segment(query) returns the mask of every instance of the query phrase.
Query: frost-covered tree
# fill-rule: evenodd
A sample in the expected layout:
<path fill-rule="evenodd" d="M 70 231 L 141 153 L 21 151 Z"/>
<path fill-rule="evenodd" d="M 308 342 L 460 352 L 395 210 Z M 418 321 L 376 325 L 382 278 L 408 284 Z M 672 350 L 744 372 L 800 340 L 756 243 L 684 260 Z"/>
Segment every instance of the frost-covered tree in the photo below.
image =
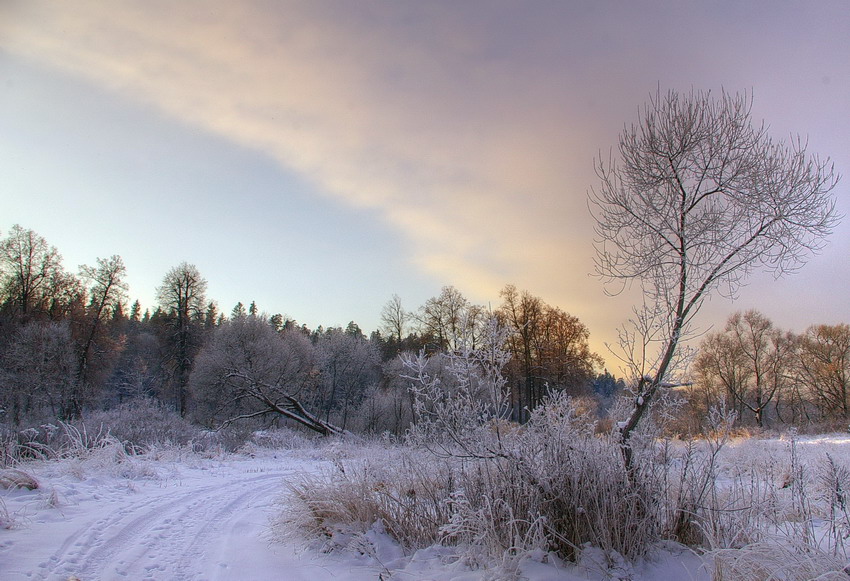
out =
<path fill-rule="evenodd" d="M 318 368 L 321 374 L 317 391 L 314 396 L 316 403 L 315 409 L 323 415 L 325 421 L 331 421 L 332 416 L 341 428 L 347 429 L 350 416 L 362 400 L 367 390 L 378 383 L 380 371 L 380 357 L 376 347 L 361 334 L 350 332 L 351 323 L 346 331 L 339 329 L 330 329 L 317 337 L 316 346 Z"/>
<path fill-rule="evenodd" d="M 644 304 L 632 321 L 637 325 L 623 331 L 626 358 L 638 380 L 632 413 L 621 425 L 625 461 L 630 464 L 629 438 L 661 386 L 670 381 L 681 341 L 706 297 L 716 291 L 732 297 L 754 269 L 767 269 L 777 276 L 798 270 L 812 252 L 818 251 L 837 221 L 832 190 L 839 179 L 830 162 L 808 154 L 805 141 L 798 137 L 787 143 L 771 139 L 764 124 L 752 124 L 750 98 L 744 94 L 658 92 L 642 110 L 639 121 L 621 132 L 617 158 L 600 156 L 595 166 L 600 185 L 590 193 L 590 206 L 596 222 L 596 271 L 610 293 L 636 282 L 643 292 Z"/>
<path fill-rule="evenodd" d="M 243 420 L 271 415 L 290 419 L 325 435 L 341 433 L 341 429 L 319 418 L 317 414 L 308 411 L 302 403 L 315 390 L 319 375 L 314 348 L 308 337 L 296 329 L 278 333 L 262 317 L 240 317 L 228 321 L 217 327 L 210 340 L 198 356 L 191 378 L 191 389 L 199 419 L 211 425 L 224 425 Z"/>
<path fill-rule="evenodd" d="M 500 423 L 508 419 L 510 412 L 510 404 L 506 378 L 503 371 L 511 356 L 505 346 L 509 333 L 509 328 L 500 324 L 496 317 L 490 317 L 474 343 L 472 326 L 460 321 L 458 327 L 459 335 L 450 340 L 457 348 L 428 356 L 422 351 L 417 355 L 407 354 L 401 357 L 406 371 L 404 377 L 410 381 L 413 396 L 415 424 L 411 431 L 411 437 L 437 453 L 455 457 L 484 458 L 498 457 L 506 452 L 501 448 Z"/>

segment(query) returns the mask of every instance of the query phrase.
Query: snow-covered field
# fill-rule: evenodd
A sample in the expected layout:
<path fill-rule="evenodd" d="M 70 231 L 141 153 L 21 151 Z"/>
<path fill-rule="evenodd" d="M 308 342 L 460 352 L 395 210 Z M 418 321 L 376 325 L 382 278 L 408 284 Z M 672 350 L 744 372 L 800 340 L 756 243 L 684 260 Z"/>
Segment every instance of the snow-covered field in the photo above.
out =
<path fill-rule="evenodd" d="M 115 455 L 117 451 L 105 448 L 83 459 L 75 458 L 27 463 L 18 467 L 38 480 L 39 488 L 0 490 L 0 521 L 7 527 L 0 530 L 0 578 L 4 580 L 200 580 L 204 579 L 261 580 L 406 580 L 473 581 L 501 576 L 497 570 L 472 570 L 452 557 L 452 549 L 433 547 L 407 555 L 376 528 L 366 535 L 364 551 L 327 553 L 292 534 L 285 539 L 273 538 L 270 521 L 286 504 L 286 484 L 304 474 L 331 473 L 332 466 L 323 450 L 254 450 L 252 454 L 203 455 L 177 450 L 156 451 L 140 456 Z M 620 566 L 589 549 L 579 565 L 565 564 L 550 556 L 531 554 L 519 568 L 520 577 L 535 581 L 566 581 L 613 579 L 673 581 L 709 581 L 712 577 L 702 558 L 684 547 L 670 544 L 646 563 Z M 804 441 L 806 449 L 824 445 L 834 452 L 850 446 L 850 442 L 836 439 Z M 368 449 L 346 454 L 372 454 Z"/>

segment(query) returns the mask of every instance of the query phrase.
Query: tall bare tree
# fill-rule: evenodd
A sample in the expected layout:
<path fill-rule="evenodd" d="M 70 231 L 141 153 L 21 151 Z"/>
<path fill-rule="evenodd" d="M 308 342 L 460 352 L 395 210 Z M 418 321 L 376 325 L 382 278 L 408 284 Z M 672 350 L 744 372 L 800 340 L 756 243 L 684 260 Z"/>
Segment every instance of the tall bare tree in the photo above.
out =
<path fill-rule="evenodd" d="M 204 311 L 207 282 L 201 275 L 196 266 L 184 262 L 170 270 L 165 276 L 162 284 L 157 290 L 157 298 L 161 307 L 169 317 L 171 352 L 170 356 L 173 366 L 173 379 L 175 391 L 176 407 L 181 416 L 185 416 L 187 405 L 187 386 L 193 357 L 199 346 L 194 342 L 193 321 L 199 321 Z"/>
<path fill-rule="evenodd" d="M 48 245 L 45 239 L 33 231 L 15 224 L 7 237 L 0 242 L 0 272 L 3 276 L 1 293 L 4 307 L 13 311 L 16 316 L 26 319 L 34 313 L 49 312 L 51 305 L 51 289 L 64 274 L 61 264 L 61 257 L 56 248 Z"/>
<path fill-rule="evenodd" d="M 590 207 L 596 221 L 596 272 L 614 294 L 635 280 L 640 285 L 645 301 L 636 318 L 641 329 L 637 334 L 624 333 L 626 338 L 657 342 L 658 350 L 627 347 L 627 352 L 644 358 L 634 367 L 641 370 L 631 415 L 620 425 L 625 462 L 631 467 L 629 439 L 661 385 L 668 383 L 680 342 L 707 295 L 717 290 L 733 297 L 750 272 L 758 268 L 772 270 L 777 276 L 797 270 L 812 252 L 817 251 L 838 220 L 831 191 L 839 180 L 829 160 L 808 155 L 806 142 L 798 136 L 787 143 L 772 140 L 764 124 L 752 124 L 750 97 L 744 94 L 679 93 L 658 91 L 643 109 L 637 124 L 626 127 L 619 137 L 618 156 L 599 157 L 595 167 L 600 183 L 590 194 Z"/>
<path fill-rule="evenodd" d="M 401 341 L 404 337 L 404 333 L 411 316 L 403 307 L 401 299 L 397 294 L 393 294 L 390 300 L 383 307 L 381 313 L 381 320 L 382 326 L 388 337 L 395 337 L 396 341 Z"/>
<path fill-rule="evenodd" d="M 109 350 L 103 344 L 96 350 L 98 339 L 102 337 L 105 324 L 112 315 L 114 307 L 121 304 L 126 295 L 127 285 L 124 279 L 126 275 L 126 268 L 121 257 L 116 255 L 106 259 L 98 258 L 96 267 L 83 265 L 80 269 L 82 276 L 90 285 L 90 301 L 82 322 L 76 353 L 77 364 L 75 381 L 70 391 L 68 400 L 63 403 L 62 416 L 69 419 L 78 418 L 82 411 L 83 393 L 90 387 L 92 358 L 98 354 L 103 355 Z"/>
<path fill-rule="evenodd" d="M 434 341 L 438 349 L 455 349 L 457 345 L 457 338 L 464 336 L 468 330 L 467 326 L 474 325 L 480 318 L 481 309 L 471 304 L 469 300 L 454 286 L 443 286 L 440 295 L 428 299 L 420 309 L 417 319 L 422 329 L 422 333 Z M 472 339 L 474 343 L 476 333 L 472 332 Z"/>

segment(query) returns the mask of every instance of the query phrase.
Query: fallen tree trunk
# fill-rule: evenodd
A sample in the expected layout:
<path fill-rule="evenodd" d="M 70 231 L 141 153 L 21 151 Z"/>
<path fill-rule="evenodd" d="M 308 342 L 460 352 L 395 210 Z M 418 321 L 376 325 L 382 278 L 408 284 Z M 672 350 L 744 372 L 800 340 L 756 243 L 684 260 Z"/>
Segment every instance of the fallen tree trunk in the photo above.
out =
<path fill-rule="evenodd" d="M 263 382 L 251 380 L 247 375 L 236 372 L 229 373 L 229 378 L 237 378 L 243 381 L 249 382 L 250 386 L 244 393 L 263 406 L 261 410 L 232 417 L 223 422 L 217 429 L 221 429 L 239 420 L 259 417 L 269 414 L 277 414 L 294 421 L 325 436 L 346 434 L 347 431 L 324 420 L 306 410 L 299 400 L 283 391 L 279 385 L 269 385 Z"/>

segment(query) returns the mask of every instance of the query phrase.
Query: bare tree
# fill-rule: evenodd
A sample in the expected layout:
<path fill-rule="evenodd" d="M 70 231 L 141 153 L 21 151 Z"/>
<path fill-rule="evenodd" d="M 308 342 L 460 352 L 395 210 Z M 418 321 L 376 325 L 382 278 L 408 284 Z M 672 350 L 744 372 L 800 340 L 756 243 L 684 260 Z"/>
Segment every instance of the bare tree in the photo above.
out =
<path fill-rule="evenodd" d="M 196 266 L 184 262 L 168 271 L 157 291 L 157 298 L 164 311 L 168 314 L 171 334 L 169 338 L 172 349 L 170 357 L 173 364 L 176 407 L 181 416 L 185 416 L 187 405 L 187 386 L 193 358 L 197 348 L 193 339 L 193 320 L 200 320 L 205 304 L 205 297 L 207 282 L 201 275 Z"/>
<path fill-rule="evenodd" d="M 112 314 L 113 308 L 124 300 L 128 286 L 124 280 L 126 268 L 120 256 L 115 255 L 107 259 L 97 258 L 97 267 L 82 266 L 80 270 L 83 277 L 91 284 L 90 291 L 91 298 L 84 318 L 76 352 L 77 364 L 76 377 L 67 401 L 63 402 L 62 416 L 67 419 L 79 418 L 82 411 L 83 394 L 89 385 L 91 372 L 90 367 L 95 354 L 104 354 L 108 351 L 102 344 L 99 349 L 97 343 L 103 332 L 103 326 Z"/>
<path fill-rule="evenodd" d="M 821 411 L 822 416 L 840 418 L 846 421 L 850 418 L 850 324 L 818 325 L 810 327 L 797 341 L 798 351 L 797 369 L 799 382 L 806 387 L 810 396 Z"/>
<path fill-rule="evenodd" d="M 381 321 L 383 328 L 389 337 L 394 337 L 399 341 L 403 340 L 406 327 L 411 315 L 404 309 L 400 297 L 394 293 L 390 300 L 383 307 L 381 313 Z"/>
<path fill-rule="evenodd" d="M 793 351 L 793 338 L 777 329 L 769 319 L 754 309 L 743 313 L 735 313 L 729 319 L 723 332 L 711 333 L 702 343 L 695 365 L 697 376 L 707 389 L 714 383 L 719 383 L 731 400 L 737 403 L 741 412 L 745 409 L 752 413 L 757 426 L 764 427 L 764 415 L 770 403 L 780 394 L 788 380 Z"/>
<path fill-rule="evenodd" d="M 45 239 L 31 230 L 27 230 L 16 224 L 12 228 L 7 238 L 0 242 L 0 271 L 3 275 L 2 286 L 2 299 L 5 306 L 24 319 L 33 313 L 46 312 L 50 309 L 51 289 L 56 283 L 55 279 L 63 277 L 61 258 L 56 248 L 48 245 Z"/>
<path fill-rule="evenodd" d="M 620 426 L 625 462 L 631 466 L 629 438 L 661 385 L 669 381 L 679 344 L 706 296 L 717 290 L 732 298 L 754 268 L 770 269 L 777 276 L 797 270 L 812 252 L 818 251 L 838 220 L 831 191 L 839 180 L 830 161 L 806 154 L 807 143 L 798 137 L 787 143 L 773 141 L 764 124 L 754 125 L 751 120 L 751 98 L 744 94 L 676 93 L 657 93 L 644 108 L 638 123 L 624 129 L 619 138 L 619 162 L 600 156 L 595 165 L 600 185 L 590 193 L 590 207 L 596 221 L 596 271 L 609 292 L 617 293 L 636 280 L 643 292 L 645 305 L 635 320 L 646 322 L 643 329 L 633 337 L 657 344 L 657 356 L 642 348 L 626 347 L 631 354 L 645 357 L 636 367 L 645 370 L 638 379 L 632 414 Z"/>
<path fill-rule="evenodd" d="M 381 311 L 381 323 L 388 336 L 393 337 L 400 341 L 404 338 L 404 333 L 407 323 L 410 318 L 410 314 L 405 310 L 401 303 L 401 297 L 394 294 Z"/>
<path fill-rule="evenodd" d="M 471 304 L 467 298 L 456 288 L 452 286 L 443 286 L 439 296 L 429 298 L 420 309 L 417 319 L 421 326 L 423 334 L 428 336 L 436 342 L 439 349 L 457 349 L 457 339 L 471 330 L 463 328 L 467 325 L 477 323 L 480 318 L 480 309 Z M 477 333 L 473 332 L 470 339 L 475 343 Z"/>
<path fill-rule="evenodd" d="M 297 329 L 278 332 L 261 317 L 242 317 L 228 321 L 216 328 L 210 341 L 200 353 L 191 377 L 191 387 L 201 420 L 223 426 L 237 421 L 271 415 L 290 419 L 325 435 L 342 433 L 342 430 L 308 411 L 302 403 L 302 396 L 309 396 L 319 380 L 315 351 L 308 337 Z"/>

